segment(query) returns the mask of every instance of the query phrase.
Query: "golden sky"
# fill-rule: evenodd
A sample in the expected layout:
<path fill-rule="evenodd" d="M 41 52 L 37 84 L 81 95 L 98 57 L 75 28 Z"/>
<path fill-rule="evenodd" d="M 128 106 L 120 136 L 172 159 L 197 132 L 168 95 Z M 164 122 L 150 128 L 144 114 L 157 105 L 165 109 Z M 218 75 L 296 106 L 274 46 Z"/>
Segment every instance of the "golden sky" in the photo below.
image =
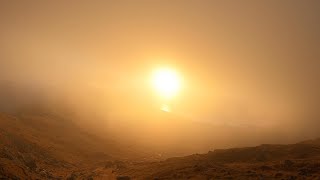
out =
<path fill-rule="evenodd" d="M 61 93 L 90 103 L 89 109 L 111 116 L 125 116 L 129 118 L 153 113 L 154 108 L 161 107 L 163 102 L 152 90 L 149 81 L 155 68 L 168 67 L 175 69 L 183 78 L 183 85 L 174 99 L 170 103 L 176 114 L 193 120 L 235 125 L 274 126 L 289 123 L 295 127 L 308 129 L 318 124 L 320 67 L 320 2 L 315 0 L 302 1 L 294 0 L 272 1 L 188 0 L 112 0 L 108 1 L 1 1 L 0 6 L 0 66 L 1 80 L 12 81 L 31 87 L 41 87 L 52 94 Z"/>

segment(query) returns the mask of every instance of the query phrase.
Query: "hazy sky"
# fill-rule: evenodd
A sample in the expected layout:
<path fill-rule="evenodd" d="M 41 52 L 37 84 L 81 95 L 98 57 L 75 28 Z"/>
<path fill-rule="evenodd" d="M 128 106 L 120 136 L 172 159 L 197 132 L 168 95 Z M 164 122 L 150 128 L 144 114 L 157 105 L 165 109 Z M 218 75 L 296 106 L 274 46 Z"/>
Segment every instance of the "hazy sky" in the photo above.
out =
<path fill-rule="evenodd" d="M 318 135 L 317 130 L 320 126 L 319 118 L 320 84 L 320 1 L 316 0 L 227 1 L 201 0 L 116 0 L 108 1 L 0 1 L 0 80 L 19 82 L 23 86 L 35 88 L 40 87 L 51 94 L 61 93 L 91 103 L 89 108 L 112 116 L 125 116 L 129 118 L 153 113 L 153 107 L 158 107 L 162 102 L 151 90 L 149 83 L 152 70 L 158 67 L 168 66 L 177 70 L 183 78 L 183 86 L 179 95 L 171 102 L 176 114 L 195 120 L 219 124 L 270 127 L 295 127 L 295 132 L 304 137 Z"/>

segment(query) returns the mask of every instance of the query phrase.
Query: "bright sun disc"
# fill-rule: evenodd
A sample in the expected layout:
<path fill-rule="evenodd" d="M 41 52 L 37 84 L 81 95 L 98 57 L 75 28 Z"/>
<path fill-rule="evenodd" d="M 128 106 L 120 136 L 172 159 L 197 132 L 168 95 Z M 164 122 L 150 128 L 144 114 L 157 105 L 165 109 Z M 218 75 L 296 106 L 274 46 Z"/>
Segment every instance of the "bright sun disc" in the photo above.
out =
<path fill-rule="evenodd" d="M 170 98 L 174 96 L 176 94 L 180 87 L 180 80 L 176 72 L 170 69 L 158 69 L 158 70 L 154 72 L 153 81 L 155 88 L 159 93 L 162 96 L 166 98 Z"/>

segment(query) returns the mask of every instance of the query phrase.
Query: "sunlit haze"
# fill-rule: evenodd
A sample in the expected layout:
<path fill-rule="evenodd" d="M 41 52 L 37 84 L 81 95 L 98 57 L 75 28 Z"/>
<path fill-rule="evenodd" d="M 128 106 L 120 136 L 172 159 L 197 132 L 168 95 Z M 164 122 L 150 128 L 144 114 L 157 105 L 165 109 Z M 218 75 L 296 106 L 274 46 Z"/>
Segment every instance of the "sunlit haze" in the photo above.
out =
<path fill-rule="evenodd" d="M 23 127 L 14 127 L 16 121 L 2 125 L 4 131 L 8 127 L 13 127 L 9 134 L 25 130 L 31 133 L 22 138 L 30 138 L 28 142 L 33 143 L 42 142 L 38 137 L 51 139 L 43 146 L 53 152 L 59 152 L 68 143 L 63 138 L 56 140 L 62 130 L 66 131 L 63 137 L 77 137 L 72 130 L 64 130 L 72 125 L 82 130 L 82 134 L 89 133 L 94 140 L 80 136 L 90 142 L 100 138 L 111 144 L 86 146 L 81 143 L 73 145 L 81 149 L 68 152 L 71 160 L 75 152 L 84 152 L 89 147 L 98 152 L 94 147 L 102 147 L 128 150 L 132 153 L 150 154 L 158 158 L 181 156 L 207 152 L 214 149 L 272 144 L 292 143 L 320 137 L 320 0 L 113 0 L 43 1 L 3 0 L 0 4 L 0 115 L 19 120 L 31 119 L 33 122 L 26 122 Z M 49 137 L 53 125 L 58 128 L 57 133 Z M 115 154 L 105 152 L 113 158 L 126 156 Z M 0 137 L 17 137 L 7 135 L 0 130 Z M 69 140 L 73 143 L 82 142 L 78 141 Z M 78 164 L 70 163 L 67 167 Z M 53 143 L 61 143 L 54 147 Z M 5 141 L 0 138 L 0 144 Z M 18 153 L 14 157 L 21 157 Z"/>

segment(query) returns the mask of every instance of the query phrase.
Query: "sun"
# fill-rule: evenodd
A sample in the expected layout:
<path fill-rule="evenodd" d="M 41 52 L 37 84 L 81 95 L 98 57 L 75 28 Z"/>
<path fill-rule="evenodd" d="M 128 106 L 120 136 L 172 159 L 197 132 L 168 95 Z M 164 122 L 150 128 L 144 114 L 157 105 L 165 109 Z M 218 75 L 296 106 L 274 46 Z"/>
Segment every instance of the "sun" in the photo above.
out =
<path fill-rule="evenodd" d="M 181 82 L 177 72 L 171 69 L 167 68 L 162 68 L 154 71 L 153 77 L 152 80 L 154 86 L 159 95 L 164 98 L 169 99 L 176 95 L 180 88 Z"/>

